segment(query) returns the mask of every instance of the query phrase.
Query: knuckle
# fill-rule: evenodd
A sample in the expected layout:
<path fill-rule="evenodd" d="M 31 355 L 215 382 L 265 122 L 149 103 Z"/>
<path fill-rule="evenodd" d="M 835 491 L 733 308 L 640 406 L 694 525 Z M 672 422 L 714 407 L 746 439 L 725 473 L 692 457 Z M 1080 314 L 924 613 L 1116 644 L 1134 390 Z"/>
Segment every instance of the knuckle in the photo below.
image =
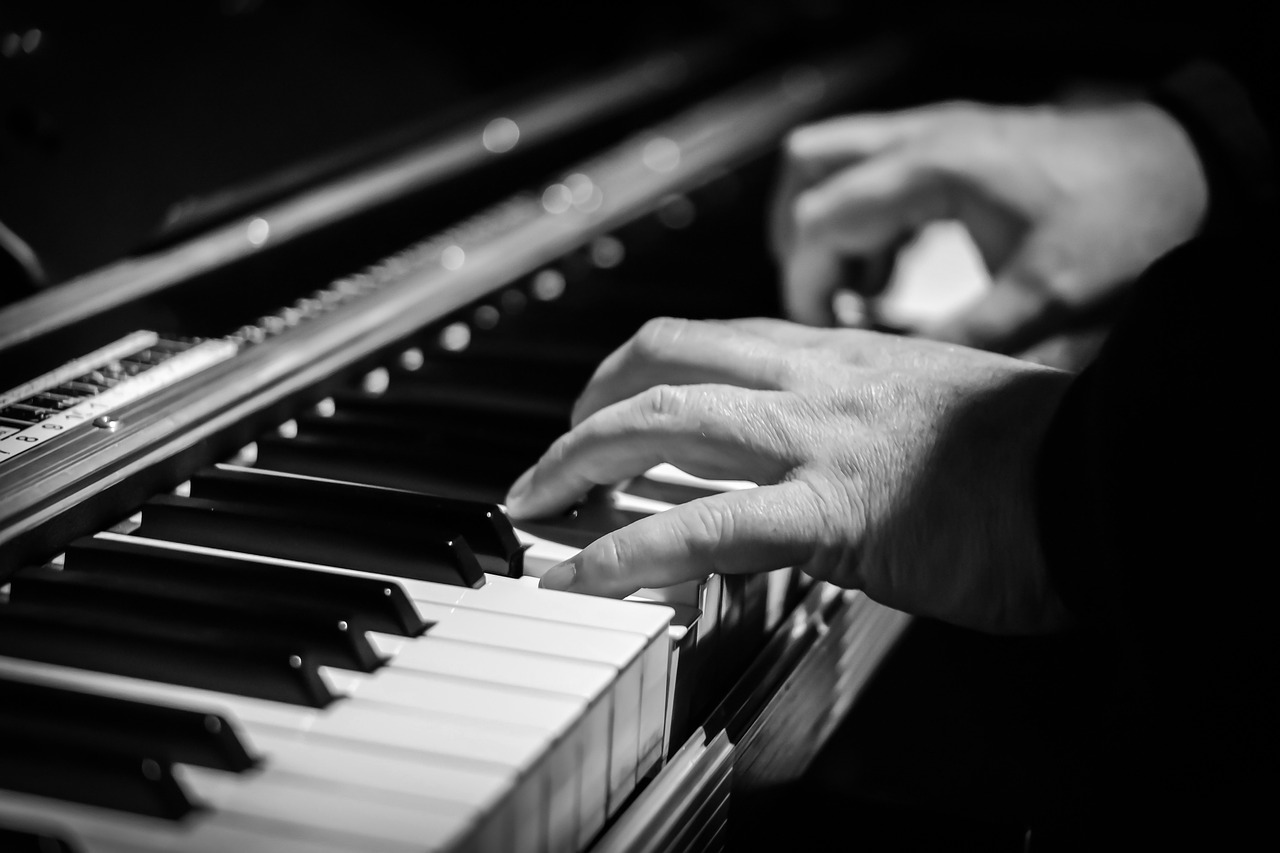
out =
<path fill-rule="evenodd" d="M 591 547 L 593 558 L 590 562 L 592 570 L 592 580 L 595 585 L 611 590 L 617 589 L 625 584 L 630 563 L 625 537 L 615 533 L 603 537 L 595 542 Z"/>
<path fill-rule="evenodd" d="M 539 468 L 545 468 L 549 466 L 559 467 L 564 465 L 572 455 L 573 448 L 576 444 L 577 436 L 573 431 L 561 435 L 553 441 L 544 454 Z"/>
<path fill-rule="evenodd" d="M 850 530 L 862 528 L 855 521 L 861 511 L 859 499 L 847 484 L 839 482 L 831 475 L 816 475 L 812 473 L 797 480 L 803 487 L 797 500 L 797 512 L 805 513 L 816 521 L 813 555 L 802 569 L 817 578 L 825 580 L 840 578 L 846 585 L 849 581 L 849 568 L 856 564 L 855 543 L 851 541 Z"/>
<path fill-rule="evenodd" d="M 681 338 L 687 334 L 693 321 L 666 316 L 653 318 L 645 322 L 635 336 L 633 349 L 636 355 L 645 360 L 658 360 L 671 351 Z"/>
<path fill-rule="evenodd" d="M 678 535 L 683 537 L 691 554 L 706 564 L 713 564 L 725 543 L 733 539 L 734 518 L 727 508 L 718 502 L 699 500 L 686 505 L 686 511 L 680 514 L 678 520 Z"/>
<path fill-rule="evenodd" d="M 642 420 L 651 425 L 657 425 L 681 416 L 686 411 L 688 404 L 688 395 L 685 387 L 665 384 L 649 387 L 638 397 Z"/>

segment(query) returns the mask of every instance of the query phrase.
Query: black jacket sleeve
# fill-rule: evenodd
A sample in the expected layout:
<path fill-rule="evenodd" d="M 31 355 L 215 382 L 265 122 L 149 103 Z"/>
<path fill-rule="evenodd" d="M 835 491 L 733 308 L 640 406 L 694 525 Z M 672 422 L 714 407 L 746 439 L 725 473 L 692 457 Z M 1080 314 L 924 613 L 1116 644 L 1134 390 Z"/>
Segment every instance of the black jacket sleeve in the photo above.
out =
<path fill-rule="evenodd" d="M 1275 161 L 1267 124 L 1273 104 L 1269 84 L 1253 88 L 1222 65 L 1197 64 L 1157 89 L 1157 98 L 1188 128 L 1210 176 L 1211 214 L 1200 236 L 1157 261 L 1138 281 L 1133 299 L 1095 362 L 1078 376 L 1056 415 L 1041 452 L 1036 485 L 1042 544 L 1055 584 L 1084 624 L 1106 638 L 1114 653 L 1115 733 L 1098 776 L 1132 842 L 1201 834 L 1219 844 L 1237 835 L 1267 837 L 1280 753 L 1277 749 L 1276 656 L 1277 565 L 1271 547 L 1277 523 L 1272 517 L 1275 448 L 1280 435 L 1275 423 L 1274 310 L 1276 279 Z"/>

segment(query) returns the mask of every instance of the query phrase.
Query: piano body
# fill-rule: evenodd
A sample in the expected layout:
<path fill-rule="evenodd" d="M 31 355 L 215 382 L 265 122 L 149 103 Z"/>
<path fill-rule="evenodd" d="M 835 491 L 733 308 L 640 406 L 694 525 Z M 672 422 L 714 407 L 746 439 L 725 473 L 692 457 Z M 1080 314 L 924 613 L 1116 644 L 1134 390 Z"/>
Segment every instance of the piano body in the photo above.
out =
<path fill-rule="evenodd" d="M 565 427 L 570 401 L 599 359 L 651 317 L 777 314 L 773 275 L 761 238 L 775 146 L 790 126 L 840 110 L 874 104 L 909 74 L 910 50 L 892 37 L 842 35 L 799 13 L 762 4 L 686 38 L 606 56 L 430 114 L 431 121 L 354 145 L 253 186 L 176 207 L 163 231 L 128 255 L 70 276 L 0 310 L 0 582 L 0 838 L 15 849 L 369 851 L 452 850 L 615 851 L 720 849 L 734 793 L 800 775 L 905 625 L 904 615 L 786 570 L 754 577 L 714 576 L 688 588 L 647 590 L 622 603 L 536 589 L 537 575 L 605 530 L 706 492 L 750 484 L 701 482 L 665 467 L 590 498 L 566 517 L 512 527 L 499 506 L 507 484 Z"/>

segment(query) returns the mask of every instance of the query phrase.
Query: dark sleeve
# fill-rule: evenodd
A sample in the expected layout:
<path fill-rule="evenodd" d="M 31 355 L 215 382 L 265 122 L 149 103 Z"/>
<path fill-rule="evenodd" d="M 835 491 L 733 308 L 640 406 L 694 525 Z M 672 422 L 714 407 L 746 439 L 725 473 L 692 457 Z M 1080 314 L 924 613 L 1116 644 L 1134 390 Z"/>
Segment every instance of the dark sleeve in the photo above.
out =
<path fill-rule="evenodd" d="M 1195 14 L 1186 22 L 1197 35 L 1184 49 L 1180 58 L 1151 85 L 1151 98 L 1174 116 L 1190 134 L 1208 176 L 1210 193 L 1209 230 L 1234 228 L 1239 219 L 1255 219 L 1257 209 L 1275 210 L 1278 194 L 1275 144 L 1280 140 L 1280 72 L 1277 68 L 1275 29 L 1263 4 L 1219 1 L 1209 14 Z"/>
<path fill-rule="evenodd" d="M 1210 213 L 1197 239 L 1156 262 L 1137 282 L 1132 302 L 1095 363 L 1079 377 L 1058 414 L 1041 459 L 1039 500 L 1045 546 L 1057 581 L 1083 620 L 1112 629 L 1142 623 L 1165 584 L 1155 585 L 1148 553 L 1170 562 L 1161 572 L 1188 583 L 1173 572 L 1212 530 L 1216 549 L 1238 549 L 1249 537 L 1226 532 L 1239 529 L 1245 506 L 1235 478 L 1257 471 L 1268 453 L 1269 430 L 1244 426 L 1265 424 L 1258 406 L 1266 397 L 1269 374 L 1264 368 L 1276 273 L 1269 248 L 1277 238 L 1277 78 L 1269 26 L 1234 15 L 1210 17 L 1200 51 L 1152 86 L 1152 97 L 1181 123 L 1192 139 L 1209 181 Z M 1211 451 L 1216 464 L 1189 464 Z M 1171 541 L 1189 540 L 1166 554 Z"/>
<path fill-rule="evenodd" d="M 1210 193 L 1206 231 L 1232 230 L 1240 220 L 1253 218 L 1259 209 L 1274 210 L 1277 202 L 1276 163 L 1272 140 L 1280 139 L 1275 125 L 1277 96 L 1271 62 L 1243 51 L 1232 60 L 1199 58 L 1192 60 L 1152 86 L 1152 100 L 1172 114 L 1191 135 L 1207 177 Z"/>
<path fill-rule="evenodd" d="M 1275 455 L 1280 433 L 1273 410 L 1277 376 L 1275 303 L 1280 222 L 1265 195 L 1248 191 L 1246 164 L 1229 160 L 1230 139 L 1214 151 L 1218 197 L 1231 202 L 1197 238 L 1161 258 L 1139 278 L 1130 304 L 1097 358 L 1074 382 L 1054 418 L 1038 459 L 1037 495 L 1042 544 L 1053 582 L 1085 626 L 1111 648 L 1112 668 L 1099 676 L 1117 720 L 1097 775 L 1115 812 L 1109 818 L 1136 844 L 1195 839 L 1223 849 L 1273 836 L 1271 791 L 1280 764 L 1276 624 L 1280 607 L 1280 567 L 1272 549 L 1280 523 L 1274 516 Z M 1198 145 L 1206 144 L 1202 129 L 1192 129 Z"/>
<path fill-rule="evenodd" d="M 1276 336 L 1272 322 L 1276 274 L 1272 252 L 1280 224 L 1273 216 L 1239 232 L 1198 238 L 1162 258 L 1142 276 L 1129 316 L 1117 326 L 1097 360 L 1073 382 L 1042 448 L 1037 480 L 1042 542 L 1053 581 L 1074 612 L 1111 649 L 1111 670 L 1097 674 L 1116 721 L 1097 776 L 1113 790 L 1100 795 L 1117 810 L 1111 818 L 1138 842 L 1196 833 L 1215 843 L 1269 837 L 1275 770 L 1279 768 L 1276 623 L 1280 606 L 1280 566 L 1272 549 L 1280 523 L 1274 514 L 1275 456 L 1280 433 L 1275 416 Z M 1238 294 L 1252 307 L 1225 321 L 1204 294 L 1207 286 Z"/>
<path fill-rule="evenodd" d="M 1099 676 L 1116 725 L 1099 751 L 1098 782 L 1126 839 L 1145 847 L 1178 841 L 1230 849 L 1275 835 L 1270 820 L 1275 773 L 1280 766 L 1277 640 L 1280 569 L 1271 548 L 1280 524 L 1272 516 L 1276 453 L 1274 310 L 1277 279 L 1276 95 L 1270 48 L 1253 50 L 1246 37 L 1240 48 L 1188 63 L 1154 88 L 1154 98 L 1188 129 L 1209 179 L 1210 211 L 1198 237 L 1155 262 L 1137 281 L 1132 299 L 1098 357 L 1072 384 L 1043 444 L 1036 474 L 1041 540 L 1053 582 L 1082 623 L 1111 650 L 1111 669 Z"/>

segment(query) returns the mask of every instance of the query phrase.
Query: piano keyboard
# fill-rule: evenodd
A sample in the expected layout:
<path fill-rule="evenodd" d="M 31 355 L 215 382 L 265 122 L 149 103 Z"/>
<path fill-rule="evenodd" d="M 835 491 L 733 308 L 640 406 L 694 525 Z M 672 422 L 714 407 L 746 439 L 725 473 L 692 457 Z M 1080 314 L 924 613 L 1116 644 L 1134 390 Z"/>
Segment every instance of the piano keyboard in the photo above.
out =
<path fill-rule="evenodd" d="M 3 782 L 0 818 L 15 825 L 47 824 L 85 850 L 511 850 L 544 853 L 584 850 L 663 761 L 671 744 L 674 710 L 698 703 L 688 695 L 700 660 L 755 631 L 757 645 L 771 626 L 749 620 L 742 599 L 766 589 L 776 614 L 790 585 L 743 578 L 737 595 L 728 595 L 722 578 L 616 601 L 538 589 L 537 576 L 602 533 L 683 499 L 750 484 L 701 482 L 667 466 L 587 501 L 563 518 L 512 526 L 499 502 L 507 486 L 565 425 L 573 390 L 601 353 L 581 348 L 568 371 L 565 348 L 551 347 L 542 364 L 536 346 L 521 346 L 522 363 L 494 361 L 511 343 L 477 339 L 474 352 L 413 348 L 244 448 L 231 463 L 206 467 L 114 529 L 71 542 L 56 564 L 19 571 L 0 610 L 0 686 L 41 696 L 55 722 L 42 728 L 12 709 L 1 737 L 32 744 Z M 110 709 L 128 704 L 184 721 L 139 732 L 136 714 Z M 98 711 L 120 723 L 92 731 Z M 500 441 L 495 422 L 514 437 Z"/>
<path fill-rule="evenodd" d="M 769 641 L 798 639 L 767 664 L 772 687 L 850 598 L 814 590 L 798 572 L 718 576 L 617 601 L 539 589 L 538 576 L 603 533 L 674 504 L 753 483 L 700 481 L 666 465 L 589 496 L 563 516 L 511 524 L 501 504 L 507 488 L 567 426 L 573 398 L 602 358 L 652 316 L 719 317 L 777 313 L 771 270 L 758 245 L 744 247 L 739 216 L 763 211 L 768 163 L 750 158 L 816 103 L 794 75 L 728 96 L 711 110 L 638 137 L 551 186 L 565 196 L 521 195 L 470 230 L 465 225 L 216 338 L 115 386 L 81 390 L 120 418 L 120 431 L 75 429 L 2 466 L 0 561 L 6 580 L 0 622 L 0 842 L 83 851 L 506 851 L 568 853 L 596 847 L 649 789 L 684 784 L 663 766 L 697 748 L 723 749 L 733 711 L 724 711 L 713 734 L 703 729 Z M 16 406 L 100 366 L 74 361 L 0 399 Z M 874 662 L 896 626 L 859 601 L 858 641 Z M 718 756 L 707 773 L 708 789 L 727 797 L 727 762 Z M 859 66 L 837 64 L 831 86 L 859 77 Z M 103 522 L 110 497 L 129 508 Z M 576 209 L 573 186 L 590 190 Z M 91 359 L 129 357 L 112 349 Z"/>
<path fill-rule="evenodd" d="M 538 589 L 535 579 L 492 574 L 423 580 L 418 560 L 362 566 L 318 564 L 307 541 L 284 535 L 272 556 L 190 543 L 210 527 L 153 526 L 150 513 L 191 497 L 160 496 L 144 508 L 133 534 L 103 533 L 71 544 L 56 570 L 28 571 L 15 577 L 0 617 L 0 679 L 11 688 L 44 686 L 196 713 L 251 759 L 212 768 L 159 756 L 182 753 L 162 738 L 104 731 L 89 760 L 109 754 L 123 782 L 141 783 L 147 793 L 108 812 L 94 801 L 68 811 L 32 795 L 97 796 L 97 791 L 61 791 L 47 768 L 0 799 L 7 816 L 38 815 L 67 827 L 91 849 L 217 849 L 228 833 L 260 833 L 255 849 L 276 849 L 277 837 L 346 843 L 370 850 L 479 849 L 581 850 L 662 760 L 667 725 L 673 608 L 639 598 L 622 602 Z M 278 498 L 290 486 L 304 499 L 287 509 L 313 511 L 318 500 L 369 508 L 390 520 L 390 496 L 413 508 L 422 494 L 222 466 L 197 476 L 182 491 L 200 495 L 205 479 Z M 490 558 L 503 548 L 503 536 L 475 537 Z M 235 504 L 224 495 L 201 508 L 220 526 L 217 501 Z M 81 775 L 77 757 L 60 755 L 73 779 Z M 403 517 L 400 525 L 430 535 L 418 519 Z M 67 708 L 67 728 L 88 723 Z M 454 554 L 456 564 L 476 561 L 469 551 Z M 46 740 L 42 745 L 57 754 L 68 744 Z"/>

